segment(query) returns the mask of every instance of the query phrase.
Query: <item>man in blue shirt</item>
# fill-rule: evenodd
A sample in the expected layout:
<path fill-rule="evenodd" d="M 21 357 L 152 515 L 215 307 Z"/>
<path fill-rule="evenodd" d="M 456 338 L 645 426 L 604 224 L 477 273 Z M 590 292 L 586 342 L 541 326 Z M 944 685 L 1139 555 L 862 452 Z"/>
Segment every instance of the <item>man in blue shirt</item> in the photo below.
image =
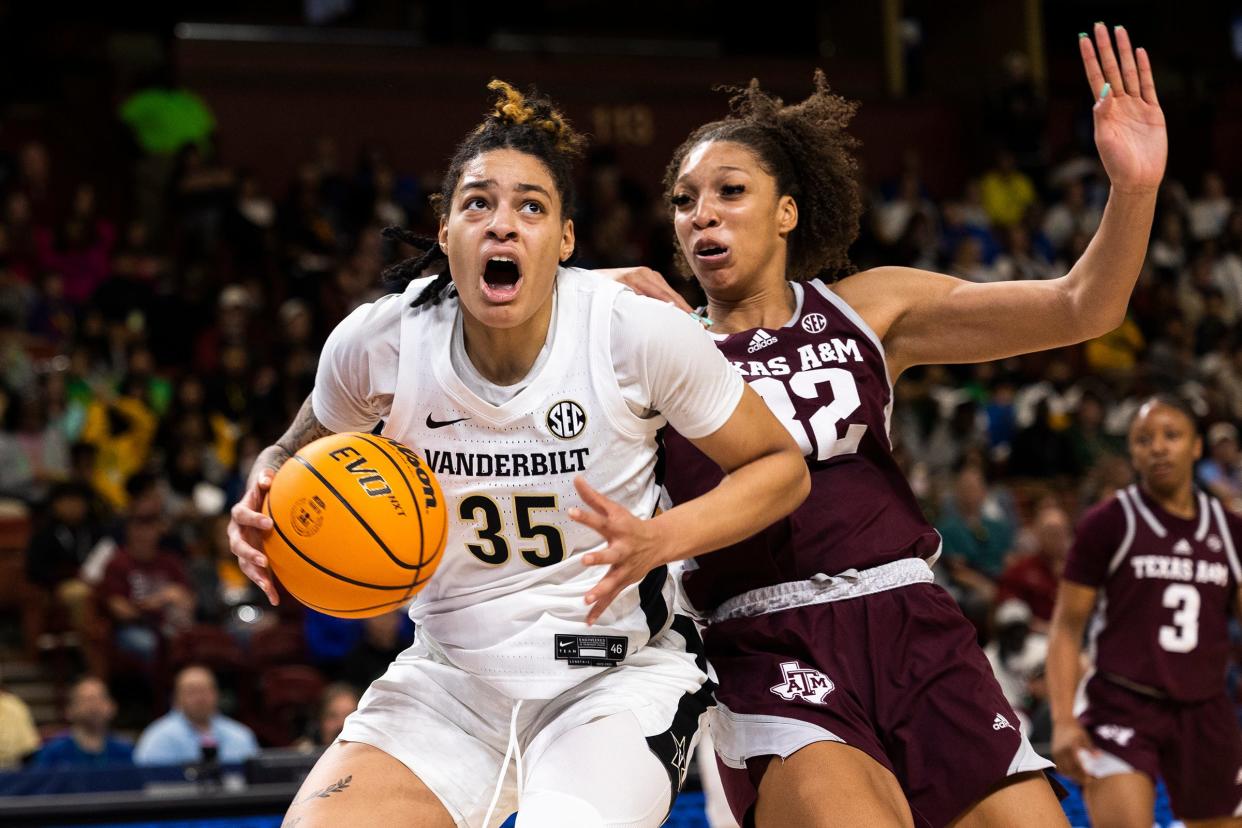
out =
<path fill-rule="evenodd" d="M 226 764 L 239 763 L 259 752 L 259 748 L 253 732 L 245 725 L 218 712 L 219 697 L 215 678 L 206 667 L 191 666 L 183 669 L 175 678 L 173 710 L 148 726 L 141 735 L 134 752 L 134 761 L 139 765 L 183 765 L 204 761 L 213 751 L 220 762 Z"/>
<path fill-rule="evenodd" d="M 109 734 L 110 725 L 116 714 L 116 706 L 105 683 L 97 677 L 87 676 L 78 680 L 71 688 L 66 710 L 66 717 L 71 726 L 67 732 L 49 741 L 34 758 L 33 767 L 42 769 L 61 768 L 74 768 L 127 765 L 132 764 L 132 744 Z"/>

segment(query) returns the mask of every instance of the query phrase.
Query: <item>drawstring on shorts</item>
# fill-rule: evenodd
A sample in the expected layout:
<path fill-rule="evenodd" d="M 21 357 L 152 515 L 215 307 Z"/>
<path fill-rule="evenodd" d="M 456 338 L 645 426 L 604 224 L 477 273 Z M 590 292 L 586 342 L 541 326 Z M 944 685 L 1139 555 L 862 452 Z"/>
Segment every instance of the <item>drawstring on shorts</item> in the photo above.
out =
<path fill-rule="evenodd" d="M 522 700 L 515 701 L 511 716 L 508 742 L 505 754 L 490 803 L 483 824 L 483 828 L 488 828 L 498 802 L 505 780 L 511 757 L 516 759 L 518 805 L 520 805 L 524 784 L 522 754 L 517 732 L 517 722 Z"/>

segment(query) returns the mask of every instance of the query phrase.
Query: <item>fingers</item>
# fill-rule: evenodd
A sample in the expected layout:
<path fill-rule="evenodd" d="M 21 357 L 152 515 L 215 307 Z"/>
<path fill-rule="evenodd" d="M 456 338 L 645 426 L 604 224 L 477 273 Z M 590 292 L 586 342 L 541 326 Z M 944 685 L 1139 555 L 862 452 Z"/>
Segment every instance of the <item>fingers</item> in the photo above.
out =
<path fill-rule="evenodd" d="M 573 520 L 586 526 L 602 536 L 605 536 L 605 530 L 608 524 L 608 518 L 596 512 L 583 510 L 576 507 L 571 507 L 568 511 L 568 516 Z M 589 565 L 593 565 L 595 561 L 583 561 Z"/>
<path fill-rule="evenodd" d="M 266 532 L 272 529 L 272 521 L 268 516 L 252 508 L 247 503 L 245 498 L 233 506 L 230 515 L 234 523 L 240 526 L 251 528 Z"/>
<path fill-rule="evenodd" d="M 585 621 L 589 625 L 593 624 L 611 604 L 625 587 L 633 581 L 627 575 L 629 571 L 613 566 L 609 571 L 586 596 L 586 602 L 592 605 Z"/>
<path fill-rule="evenodd" d="M 279 596 L 274 586 L 269 570 L 257 566 L 242 558 L 239 562 L 239 567 L 246 576 L 261 589 L 271 604 L 275 606 L 279 604 Z"/>
<path fill-rule="evenodd" d="M 1124 90 L 1127 95 L 1140 95 L 1140 83 L 1138 70 L 1135 60 L 1134 52 L 1126 29 L 1121 25 L 1114 27 L 1114 34 L 1120 65 L 1121 74 L 1124 84 Z"/>
<path fill-rule="evenodd" d="M 1104 80 L 1111 85 L 1113 94 L 1124 94 L 1125 89 L 1122 77 L 1107 28 L 1103 23 L 1097 22 L 1094 26 L 1094 34 L 1100 65 L 1103 71 Z M 1097 95 L 1100 94 L 1100 90 L 1096 89 Z"/>
<path fill-rule="evenodd" d="M 1082 58 L 1087 80 L 1093 96 L 1098 99 L 1105 84 L 1105 79 L 1098 60 L 1095 49 L 1090 38 L 1085 33 L 1080 35 L 1079 40 L 1080 53 Z"/>
<path fill-rule="evenodd" d="M 597 512 L 606 516 L 610 513 L 613 502 L 590 486 L 582 476 L 578 476 L 574 480 L 575 487 L 585 504 Z"/>
<path fill-rule="evenodd" d="M 1158 105 L 1155 82 L 1149 57 L 1147 51 L 1141 47 L 1136 50 L 1137 67 L 1138 71 L 1141 97 L 1147 104 Z"/>

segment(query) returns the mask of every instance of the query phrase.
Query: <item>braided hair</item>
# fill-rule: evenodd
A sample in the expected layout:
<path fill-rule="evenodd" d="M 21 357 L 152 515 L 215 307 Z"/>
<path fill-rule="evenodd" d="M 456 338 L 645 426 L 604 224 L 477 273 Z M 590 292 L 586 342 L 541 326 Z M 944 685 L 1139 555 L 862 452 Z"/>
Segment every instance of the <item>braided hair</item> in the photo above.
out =
<path fill-rule="evenodd" d="M 431 196 L 431 202 L 441 220 L 446 219 L 450 211 L 452 198 L 466 165 L 480 155 L 493 150 L 508 148 L 533 156 L 542 162 L 552 177 L 561 200 L 563 216 L 572 216 L 575 208 L 574 165 L 584 150 L 586 138 L 573 129 L 551 100 L 532 90 L 525 96 L 503 80 L 492 80 L 487 88 L 496 93 L 496 101 L 482 123 L 458 145 L 443 179 L 440 192 Z M 383 232 L 384 237 L 408 244 L 423 252 L 417 256 L 400 262 L 384 271 L 383 276 L 390 290 L 401 291 L 429 267 L 444 263 L 441 272 L 412 302 L 412 306 L 439 304 L 452 280 L 446 256 L 436 239 L 417 235 L 397 227 L 388 227 Z"/>
<path fill-rule="evenodd" d="M 814 74 L 815 91 L 803 102 L 786 106 L 781 99 L 763 90 L 755 78 L 745 87 L 720 87 L 730 93 L 730 116 L 698 127 L 675 152 L 666 170 L 663 181 L 666 199 L 670 202 L 683 159 L 699 144 L 709 141 L 726 141 L 743 145 L 753 153 L 763 170 L 775 178 L 778 195 L 790 195 L 798 205 L 799 223 L 788 236 L 788 277 L 799 281 L 820 276 L 831 282 L 854 272 L 847 251 L 858 235 L 862 205 L 858 181 L 858 163 L 853 154 L 860 142 L 845 130 L 858 108 L 856 103 L 831 93 L 822 69 Z M 693 277 L 683 253 L 676 263 L 683 275 Z"/>

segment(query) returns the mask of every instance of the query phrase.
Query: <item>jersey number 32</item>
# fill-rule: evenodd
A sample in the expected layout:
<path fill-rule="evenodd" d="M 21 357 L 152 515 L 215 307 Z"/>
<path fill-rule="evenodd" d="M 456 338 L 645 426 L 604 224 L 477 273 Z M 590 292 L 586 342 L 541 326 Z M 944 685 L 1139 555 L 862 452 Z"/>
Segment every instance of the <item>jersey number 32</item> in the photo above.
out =
<path fill-rule="evenodd" d="M 749 383 L 798 444 L 805 456 L 812 456 L 821 461 L 837 456 L 856 452 L 867 429 L 866 424 L 850 424 L 843 435 L 839 434 L 838 423 L 855 412 L 861 403 L 853 373 L 841 368 L 819 368 L 792 374 L 787 387 L 781 380 L 770 377 L 759 378 Z M 796 407 L 789 391 L 803 399 L 814 400 L 819 398 L 819 386 L 828 383 L 833 401 L 818 408 L 805 425 L 796 417 Z"/>

